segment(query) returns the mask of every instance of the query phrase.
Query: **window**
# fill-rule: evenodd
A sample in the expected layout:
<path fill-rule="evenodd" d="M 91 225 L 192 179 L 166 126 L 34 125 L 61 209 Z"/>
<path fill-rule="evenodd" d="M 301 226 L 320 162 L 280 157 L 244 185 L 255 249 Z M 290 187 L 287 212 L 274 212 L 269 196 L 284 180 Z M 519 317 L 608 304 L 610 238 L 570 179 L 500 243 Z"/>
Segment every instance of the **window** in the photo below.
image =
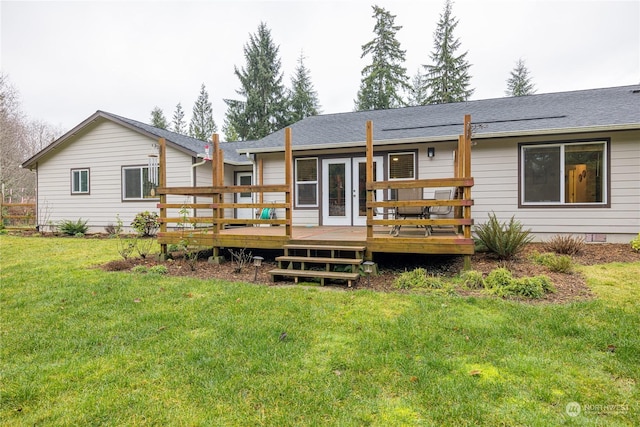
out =
<path fill-rule="evenodd" d="M 389 180 L 415 179 L 415 153 L 390 153 L 388 157 Z M 397 200 L 397 190 L 393 189 L 389 191 L 389 200 Z"/>
<path fill-rule="evenodd" d="M 89 194 L 89 169 L 71 169 L 71 194 Z"/>
<path fill-rule="evenodd" d="M 606 204 L 607 148 L 608 141 L 581 141 L 579 142 L 555 143 L 540 145 L 521 145 L 521 205 L 529 206 L 544 205 Z"/>
<path fill-rule="evenodd" d="M 296 188 L 296 205 L 301 206 L 316 207 L 318 204 L 317 200 L 318 180 L 318 163 L 317 158 L 301 158 L 296 160 L 295 182 Z"/>
<path fill-rule="evenodd" d="M 149 168 L 146 166 L 129 166 L 122 168 L 122 182 L 123 200 L 134 200 L 155 199 L 156 197 L 155 193 L 157 186 L 149 180 Z"/>
<path fill-rule="evenodd" d="M 391 153 L 389 156 L 389 180 L 400 179 L 415 179 L 415 153 Z"/>

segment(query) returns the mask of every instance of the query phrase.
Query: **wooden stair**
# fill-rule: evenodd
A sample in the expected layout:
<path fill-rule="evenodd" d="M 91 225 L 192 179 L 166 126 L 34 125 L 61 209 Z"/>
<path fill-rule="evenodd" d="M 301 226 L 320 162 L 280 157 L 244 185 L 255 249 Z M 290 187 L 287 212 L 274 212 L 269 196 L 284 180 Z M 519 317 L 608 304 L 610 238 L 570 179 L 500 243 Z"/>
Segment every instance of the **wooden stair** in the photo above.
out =
<path fill-rule="evenodd" d="M 284 256 L 275 257 L 279 268 L 270 271 L 273 282 L 278 277 L 293 277 L 296 284 L 300 278 L 319 278 L 321 285 L 325 284 L 325 279 L 346 281 L 349 287 L 360 278 L 359 268 L 364 258 L 365 246 L 347 246 L 304 244 L 288 244 L 283 246 Z M 351 266 L 351 272 L 333 271 L 336 266 Z"/>

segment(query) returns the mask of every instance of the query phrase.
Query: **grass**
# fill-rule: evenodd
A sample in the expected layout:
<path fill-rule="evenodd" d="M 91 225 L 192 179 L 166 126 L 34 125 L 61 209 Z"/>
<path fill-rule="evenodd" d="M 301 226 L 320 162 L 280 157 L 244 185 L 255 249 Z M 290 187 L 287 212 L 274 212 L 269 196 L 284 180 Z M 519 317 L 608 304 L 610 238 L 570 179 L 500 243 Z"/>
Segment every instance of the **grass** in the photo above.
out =
<path fill-rule="evenodd" d="M 421 425 L 640 425 L 640 359 L 640 316 L 637 280 L 640 263 L 584 267 L 598 300 L 564 305 L 533 305 L 491 298 L 379 293 L 364 290 L 327 292 L 307 287 L 279 287 L 105 271 L 91 267 L 118 257 L 115 241 L 68 238 L 23 238 L 0 235 L 0 425 L 278 425 L 402 426 Z M 570 417 L 565 409 L 569 402 L 581 403 L 583 410 L 577 417 Z"/>

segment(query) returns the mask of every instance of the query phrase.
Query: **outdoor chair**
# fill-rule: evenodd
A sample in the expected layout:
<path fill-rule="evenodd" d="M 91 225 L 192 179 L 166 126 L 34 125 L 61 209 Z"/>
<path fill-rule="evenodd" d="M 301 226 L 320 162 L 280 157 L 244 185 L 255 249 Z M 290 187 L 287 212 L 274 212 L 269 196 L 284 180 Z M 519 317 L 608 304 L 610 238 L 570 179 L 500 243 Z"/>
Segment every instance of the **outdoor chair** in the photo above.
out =
<path fill-rule="evenodd" d="M 423 219 L 427 218 L 427 208 L 422 206 L 397 206 L 394 210 L 395 219 L 418 218 Z M 397 190 L 397 195 L 396 200 L 400 201 L 419 200 L 423 199 L 423 188 L 401 188 Z M 400 231 L 401 225 L 395 225 L 389 233 L 395 236 L 398 236 Z"/>
<path fill-rule="evenodd" d="M 452 206 L 451 205 L 447 206 L 433 206 L 428 209 L 425 216 L 428 218 L 432 218 L 433 215 L 442 216 L 446 216 L 450 214 L 452 210 Z M 445 190 L 436 190 L 434 193 L 434 200 L 451 200 L 451 189 Z M 433 226 L 427 226 L 427 235 L 430 235 L 433 230 Z"/>

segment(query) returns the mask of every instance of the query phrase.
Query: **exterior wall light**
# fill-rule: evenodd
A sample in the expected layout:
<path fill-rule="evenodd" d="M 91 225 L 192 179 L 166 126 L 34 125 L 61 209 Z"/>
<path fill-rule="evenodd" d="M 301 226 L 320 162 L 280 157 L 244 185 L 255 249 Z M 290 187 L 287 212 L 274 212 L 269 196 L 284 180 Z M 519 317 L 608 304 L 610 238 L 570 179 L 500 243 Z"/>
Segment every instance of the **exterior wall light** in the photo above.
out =
<path fill-rule="evenodd" d="M 433 147 L 428 147 L 427 150 L 427 154 L 428 158 L 432 158 L 435 157 L 435 148 Z"/>

